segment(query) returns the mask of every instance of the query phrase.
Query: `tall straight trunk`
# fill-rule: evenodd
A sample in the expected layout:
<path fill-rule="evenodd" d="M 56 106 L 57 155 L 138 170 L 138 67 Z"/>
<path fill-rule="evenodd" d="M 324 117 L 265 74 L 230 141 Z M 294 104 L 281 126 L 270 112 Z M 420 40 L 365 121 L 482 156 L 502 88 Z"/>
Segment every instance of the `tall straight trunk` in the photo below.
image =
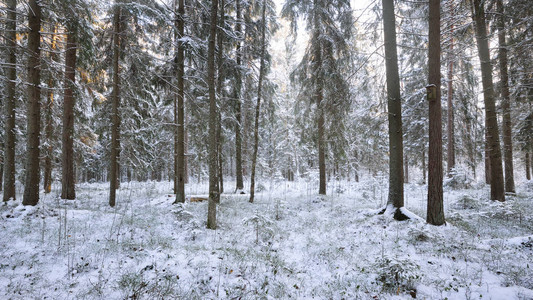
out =
<path fill-rule="evenodd" d="M 409 183 L 409 161 L 407 155 L 405 155 L 404 160 L 404 183 Z"/>
<path fill-rule="evenodd" d="M 442 154 L 442 128 L 441 105 L 441 85 L 440 62 L 440 0 L 429 0 L 429 24 L 428 67 L 429 71 L 428 78 L 428 92 L 427 96 L 429 103 L 429 142 L 428 165 L 428 192 L 427 215 L 427 223 L 434 225 L 441 225 L 445 223 L 443 203 L 443 177 Z"/>
<path fill-rule="evenodd" d="M 109 175 L 110 179 L 110 192 L 109 205 L 114 208 L 116 199 L 116 191 L 118 188 L 118 184 L 120 141 L 120 118 L 119 114 L 120 100 L 120 74 L 119 65 L 121 42 L 121 8 L 119 5 L 118 1 L 115 2 L 113 25 L 114 30 L 113 39 L 113 80 L 112 101 L 111 124 L 112 122 L 110 164 L 110 171 Z"/>
<path fill-rule="evenodd" d="M 208 44 L 208 69 L 207 80 L 209 91 L 209 147 L 208 151 L 209 155 L 209 198 L 208 205 L 207 228 L 212 229 L 216 229 L 216 202 L 219 196 L 219 191 L 217 187 L 217 150 L 216 127 L 217 111 L 215 77 L 215 45 L 217 30 L 217 20 L 218 0 L 212 0 L 211 14 L 210 19 L 210 32 Z"/>
<path fill-rule="evenodd" d="M 264 77 L 265 69 L 265 64 L 266 32 L 266 1 L 263 1 L 262 10 L 262 17 L 261 40 L 260 65 L 258 84 L 257 95 L 257 101 L 255 109 L 255 115 L 254 138 L 254 146 L 252 158 L 251 176 L 250 197 L 249 202 L 252 203 L 254 202 L 255 188 L 255 179 L 257 156 L 258 152 L 259 134 L 259 122 L 260 108 L 262 93 L 262 86 Z"/>
<path fill-rule="evenodd" d="M 54 85 L 54 81 L 50 78 L 48 86 L 47 101 L 45 108 L 45 139 L 48 144 L 44 150 L 44 171 L 43 169 L 44 176 L 43 183 L 44 193 L 51 193 L 52 173 L 52 158 L 53 150 L 52 146 L 53 132 L 53 114 L 54 96 L 53 89 Z"/>
<path fill-rule="evenodd" d="M 218 21 L 217 34 L 217 46 L 218 50 L 217 55 L 217 88 L 216 88 L 219 98 L 220 103 L 224 103 L 224 98 L 222 86 L 223 86 L 223 71 L 222 73 L 223 65 L 223 41 L 224 15 L 224 11 L 225 5 L 224 0 L 220 0 L 220 16 Z M 220 199 L 220 194 L 222 194 L 224 189 L 223 186 L 223 162 L 222 145 L 223 141 L 222 132 L 222 118 L 221 109 L 222 108 L 218 107 L 217 114 L 217 130 L 216 134 L 217 142 L 217 155 L 218 163 L 217 167 L 218 177 L 218 182 L 219 196 L 216 202 L 219 203 Z"/>
<path fill-rule="evenodd" d="M 326 188 L 327 184 L 326 175 L 325 148 L 325 123 L 323 95 L 323 85 L 322 58 L 321 26 L 321 22 L 318 6 L 318 0 L 314 0 L 315 7 L 314 14 L 314 39 L 316 44 L 315 47 L 314 60 L 315 68 L 314 72 L 316 77 L 315 90 L 315 94 L 318 118 L 317 117 L 318 140 L 317 142 L 318 146 L 319 184 L 319 194 L 324 195 L 326 194 Z"/>
<path fill-rule="evenodd" d="M 452 172 L 455 167 L 455 142 L 454 119 L 453 94 L 454 92 L 453 87 L 454 57 L 453 53 L 454 45 L 454 40 L 453 36 L 454 30 L 454 25 L 452 22 L 449 29 L 450 31 L 450 42 L 448 58 L 447 88 L 447 133 L 448 137 L 447 144 L 447 171 L 448 177 L 452 177 Z M 453 13 L 453 9 L 454 1 L 452 0 L 449 3 L 449 11 L 450 17 Z"/>
<path fill-rule="evenodd" d="M 427 172 L 426 167 L 426 154 L 425 147 L 423 147 L 422 152 L 422 171 L 423 179 L 422 184 L 426 185 L 426 176 Z"/>
<path fill-rule="evenodd" d="M 525 162 L 526 178 L 527 180 L 531 180 L 530 167 L 531 162 L 530 157 L 529 151 L 526 151 L 525 156 Z"/>
<path fill-rule="evenodd" d="M 36 205 L 39 200 L 39 192 L 40 170 L 39 166 L 40 150 L 40 124 L 41 120 L 40 95 L 40 47 L 41 9 L 37 0 L 29 0 L 29 19 L 28 23 L 29 27 L 28 42 L 28 89 L 27 120 L 26 173 L 25 186 L 23 198 L 23 205 Z"/>
<path fill-rule="evenodd" d="M 489 146 L 491 183 L 491 200 L 505 201 L 505 195 L 502 160 L 499 137 L 499 133 L 496 112 L 492 73 L 492 69 L 486 27 L 484 6 L 482 0 L 473 0 L 474 10 L 474 17 L 479 58 L 481 63 L 482 82 L 484 98 L 487 128 L 487 141 Z"/>
<path fill-rule="evenodd" d="M 484 134 L 485 140 L 484 146 L 485 146 L 484 156 L 485 176 L 485 180 L 486 184 L 491 184 L 491 173 L 490 152 L 490 146 L 489 141 L 488 126 L 487 119 L 485 119 L 485 130 Z"/>
<path fill-rule="evenodd" d="M 67 28 L 68 32 L 67 39 L 67 47 L 65 57 L 65 73 L 64 84 L 65 88 L 64 95 L 63 111 L 62 154 L 62 184 L 61 199 L 76 199 L 75 188 L 74 154 L 73 149 L 74 121 L 74 112 L 75 100 L 73 96 L 73 91 L 75 87 L 75 76 L 77 57 L 77 50 L 78 44 L 77 40 L 78 30 L 75 20 L 71 20 Z"/>
<path fill-rule="evenodd" d="M 505 192 L 515 193 L 515 188 L 513 166 L 512 128 L 509 85 L 508 66 L 508 61 L 504 12 L 504 8 L 502 0 L 497 0 L 498 19 L 497 23 L 498 27 L 499 55 L 499 62 L 501 86 L 503 118 L 502 132 L 504 155 L 505 188 Z"/>
<path fill-rule="evenodd" d="M 176 33 L 177 53 L 176 57 L 177 77 L 177 102 L 175 115 L 177 123 L 176 127 L 175 144 L 176 142 L 175 152 L 176 150 L 175 159 L 176 163 L 174 183 L 175 185 L 174 190 L 176 194 L 176 198 L 175 203 L 185 202 L 185 130 L 184 107 L 184 70 L 185 66 L 184 45 L 180 39 L 184 37 L 184 17 L 185 13 L 184 4 L 184 0 L 179 0 L 178 13 L 176 17 Z"/>
<path fill-rule="evenodd" d="M 242 139 L 241 126 L 242 118 L 241 114 L 242 108 L 241 100 L 242 80 L 241 70 L 240 69 L 242 61 L 241 42 L 242 27 L 241 26 L 242 19 L 241 18 L 241 13 L 240 0 L 236 0 L 236 15 L 235 34 L 237 35 L 236 48 L 236 60 L 237 70 L 235 76 L 235 84 L 233 96 L 233 100 L 235 101 L 235 116 L 236 120 L 235 125 L 235 152 L 236 184 L 236 191 L 244 189 L 242 166 Z"/>
<path fill-rule="evenodd" d="M 3 201 L 7 201 L 11 199 L 15 200 L 15 143 L 16 139 L 15 128 L 16 89 L 16 51 L 17 47 L 16 40 L 16 0 L 6 0 L 7 8 L 5 34 L 7 54 L 5 67 L 5 71 L 7 79 L 6 86 L 5 109 L 5 131 L 4 154 L 4 186 Z"/>
<path fill-rule="evenodd" d="M 389 150 L 390 154 L 389 163 L 389 183 L 388 206 L 391 205 L 399 212 L 399 208 L 404 207 L 403 170 L 403 142 L 402 125 L 401 106 L 400 83 L 398 67 L 398 63 L 396 39 L 396 29 L 394 9 L 394 0 L 382 0 L 383 6 L 383 21 L 386 65 L 388 117 L 389 131 Z M 399 213 L 394 216 L 398 219 Z"/>

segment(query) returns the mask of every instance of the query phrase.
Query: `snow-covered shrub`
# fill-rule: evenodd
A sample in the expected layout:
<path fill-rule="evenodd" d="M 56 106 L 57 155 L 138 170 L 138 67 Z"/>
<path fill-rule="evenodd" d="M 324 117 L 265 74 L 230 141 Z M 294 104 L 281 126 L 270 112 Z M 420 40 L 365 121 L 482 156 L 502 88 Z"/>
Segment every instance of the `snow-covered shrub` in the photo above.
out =
<path fill-rule="evenodd" d="M 421 267 L 407 258 L 392 257 L 392 258 L 386 256 L 377 260 L 376 267 L 378 274 L 377 279 L 383 283 L 383 291 L 399 293 L 401 291 L 414 290 L 415 281 L 420 278 L 419 272 Z"/>
<path fill-rule="evenodd" d="M 452 177 L 447 177 L 445 178 L 443 183 L 444 187 L 447 187 L 453 189 L 467 189 L 472 188 L 472 187 L 474 180 L 473 178 L 466 174 L 466 172 L 460 172 L 456 170 L 455 169 L 452 173 Z"/>
<path fill-rule="evenodd" d="M 464 195 L 460 198 L 459 198 L 457 202 L 455 203 L 454 208 L 459 209 L 479 209 L 481 206 L 479 199 L 475 199 L 468 195 Z"/>
<path fill-rule="evenodd" d="M 266 217 L 257 214 L 245 219 L 241 222 L 245 225 L 253 224 L 255 228 L 256 243 L 259 243 L 259 241 L 265 242 L 270 241 L 274 234 L 274 230 L 271 228 L 273 221 Z"/>

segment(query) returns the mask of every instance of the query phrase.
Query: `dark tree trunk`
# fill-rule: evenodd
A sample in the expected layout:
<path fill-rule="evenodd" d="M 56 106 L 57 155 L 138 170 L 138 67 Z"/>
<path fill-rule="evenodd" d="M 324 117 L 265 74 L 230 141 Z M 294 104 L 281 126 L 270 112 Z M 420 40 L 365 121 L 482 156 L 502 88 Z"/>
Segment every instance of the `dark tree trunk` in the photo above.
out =
<path fill-rule="evenodd" d="M 327 183 L 326 174 L 325 147 L 325 123 L 323 95 L 323 84 L 322 57 L 321 24 L 320 13 L 318 7 L 318 0 L 314 0 L 315 7 L 314 14 L 314 38 L 315 45 L 314 62 L 315 68 L 314 72 L 316 77 L 315 88 L 315 95 L 317 107 L 317 111 L 318 119 L 317 117 L 318 141 L 317 139 L 318 149 L 319 183 L 319 195 L 326 195 L 326 187 Z"/>
<path fill-rule="evenodd" d="M 224 11 L 225 5 L 224 0 L 220 0 L 220 16 L 218 21 L 217 34 L 217 49 L 218 47 L 217 58 L 217 92 L 219 96 L 219 102 L 224 106 L 224 93 L 222 88 L 224 79 L 223 76 L 223 41 L 224 15 Z M 224 189 L 223 186 L 223 161 L 222 146 L 223 142 L 222 131 L 222 117 L 221 108 L 219 105 L 217 112 L 217 130 L 216 134 L 217 154 L 218 163 L 217 167 L 218 177 L 218 185 L 219 195 L 216 202 L 219 203 L 220 201 L 220 194 L 222 194 Z"/>
<path fill-rule="evenodd" d="M 429 71 L 428 80 L 428 93 L 427 97 L 429 102 L 429 138 L 428 171 L 428 193 L 427 216 L 427 223 L 434 225 L 442 225 L 445 223 L 443 203 L 443 177 L 442 154 L 442 128 L 441 105 L 441 85 L 440 62 L 440 0 L 429 0 L 429 26 L 428 67 Z"/>
<path fill-rule="evenodd" d="M 262 94 L 262 85 L 264 77 L 265 69 L 265 55 L 266 41 L 265 37 L 266 33 L 266 1 L 263 1 L 262 10 L 262 17 L 261 40 L 260 65 L 258 84 L 257 95 L 257 101 L 255 109 L 255 115 L 254 138 L 254 146 L 252 158 L 251 176 L 250 197 L 249 202 L 252 203 L 254 202 L 255 188 L 255 182 L 256 166 L 258 150 L 259 136 L 259 122 L 260 106 Z"/>
<path fill-rule="evenodd" d="M 242 21 L 241 16 L 240 0 L 236 0 L 236 15 L 235 34 L 237 35 L 236 48 L 236 59 L 237 71 L 235 75 L 235 84 L 233 98 L 235 102 L 235 116 L 236 120 L 235 125 L 235 133 L 236 161 L 235 165 L 236 173 L 236 190 L 242 190 L 244 187 L 243 183 L 242 160 L 242 140 L 241 125 L 242 119 L 241 115 L 242 107 L 241 101 L 242 79 L 241 71 L 240 69 L 242 61 L 241 42 L 241 34 L 242 29 L 241 24 Z"/>
<path fill-rule="evenodd" d="M 120 102 L 120 83 L 119 64 L 121 45 L 121 8 L 118 2 L 116 0 L 115 7 L 113 25 L 114 30 L 113 39 L 113 79 L 112 102 L 112 108 L 111 117 L 112 129 L 111 136 L 112 134 L 110 161 L 110 192 L 109 205 L 114 208 L 116 199 L 116 191 L 118 188 L 119 161 L 120 143 L 120 118 L 119 114 Z"/>
<path fill-rule="evenodd" d="M 485 144 L 484 142 L 485 147 L 484 156 L 485 176 L 485 180 L 486 184 L 491 184 L 491 171 L 490 154 L 490 150 L 488 130 L 488 126 L 487 119 L 485 119 L 485 136 L 484 134 L 485 140 Z"/>
<path fill-rule="evenodd" d="M 176 119 L 175 150 L 176 151 L 175 158 L 176 163 L 175 167 L 174 190 L 176 194 L 176 198 L 175 203 L 185 203 L 185 132 L 184 109 L 184 69 L 185 65 L 184 48 L 183 42 L 180 39 L 184 37 L 184 17 L 185 13 L 184 4 L 184 0 L 179 0 L 179 6 L 176 18 L 176 28 L 177 32 L 176 36 L 177 50 L 176 60 L 177 76 L 177 110 L 175 113 Z"/>
<path fill-rule="evenodd" d="M 454 25 L 452 22 L 449 29 L 450 31 L 450 42 L 448 58 L 447 91 L 447 133 L 448 137 L 447 144 L 447 171 L 448 177 L 452 177 L 452 172 L 455 167 L 455 142 L 454 121 L 454 117 L 453 94 L 454 93 L 453 86 L 454 57 L 453 53 L 454 45 L 453 31 L 454 33 Z M 454 1 L 450 1 L 449 4 L 450 10 L 449 8 L 450 17 L 453 12 Z"/>
<path fill-rule="evenodd" d="M 43 183 L 44 193 L 51 193 L 52 175 L 52 158 L 53 150 L 52 146 L 53 132 L 53 111 L 52 111 L 54 99 L 54 94 L 52 90 L 54 85 L 54 81 L 50 78 L 48 86 L 49 89 L 47 97 L 47 102 L 45 108 L 45 114 L 46 118 L 45 123 L 45 139 L 48 144 L 44 150 L 44 171 L 43 169 L 44 176 Z"/>
<path fill-rule="evenodd" d="M 75 77 L 77 54 L 77 38 L 78 30 L 74 20 L 69 22 L 70 26 L 68 26 L 67 47 L 65 57 L 65 78 L 64 83 L 65 89 L 64 93 L 63 114 L 62 150 L 62 186 L 61 199 L 75 199 L 75 182 L 74 159 L 73 145 L 74 125 L 74 112 L 75 100 L 73 96 L 73 91 L 75 87 Z"/>
<path fill-rule="evenodd" d="M 400 83 L 398 68 L 398 62 L 396 40 L 396 29 L 394 9 L 394 0 L 383 0 L 383 21 L 385 48 L 386 72 L 387 86 L 389 137 L 389 150 L 390 154 L 389 169 L 389 186 L 388 205 L 392 205 L 394 208 L 398 209 L 404 206 L 403 173 L 403 144 L 402 125 L 401 106 Z"/>
<path fill-rule="evenodd" d="M 210 19 L 210 32 L 208 44 L 208 68 L 207 81 L 209 89 L 209 173 L 209 200 L 208 205 L 207 228 L 212 229 L 216 229 L 216 202 L 219 196 L 219 191 L 217 187 L 217 152 L 216 125 L 217 113 L 215 75 L 215 45 L 217 29 L 217 20 L 218 0 L 212 0 L 211 14 Z"/>
<path fill-rule="evenodd" d="M 505 195 L 502 160 L 499 137 L 499 133 L 496 112 L 492 75 L 492 71 L 486 26 L 484 6 L 482 0 L 473 0 L 474 10 L 474 17 L 479 58 L 481 63 L 482 82 L 486 116 L 488 144 L 489 145 L 491 184 L 491 200 L 505 201 Z"/>
<path fill-rule="evenodd" d="M 15 130 L 16 87 L 16 51 L 17 47 L 16 42 L 16 0 L 7 0 L 7 17 L 5 35 L 7 54 L 5 69 L 7 80 L 6 84 L 5 111 L 5 118 L 4 171 L 5 178 L 4 185 L 3 201 L 7 201 L 11 199 L 15 200 L 15 141 L 16 137 Z"/>
<path fill-rule="evenodd" d="M 422 184 L 424 184 L 425 185 L 427 181 L 426 180 L 426 176 L 427 172 L 426 167 L 426 154 L 425 147 L 423 147 L 422 152 L 422 171 L 423 179 Z"/>
<path fill-rule="evenodd" d="M 40 95 L 40 44 L 41 12 L 41 8 L 36 0 L 29 0 L 29 19 L 28 23 L 29 27 L 28 42 L 28 94 L 27 119 L 26 176 L 23 200 L 23 205 L 36 205 L 39 200 L 39 192 L 40 170 L 39 166 L 40 146 L 40 124 L 41 120 Z"/>
<path fill-rule="evenodd" d="M 502 0 L 497 0 L 498 18 L 498 30 L 499 52 L 499 61 L 502 101 L 503 118 L 502 131 L 502 135 L 504 146 L 504 152 L 505 190 L 506 192 L 515 193 L 515 188 L 513 166 L 512 128 L 509 85 L 508 68 L 508 61 L 505 24 L 504 15 L 504 8 Z"/>

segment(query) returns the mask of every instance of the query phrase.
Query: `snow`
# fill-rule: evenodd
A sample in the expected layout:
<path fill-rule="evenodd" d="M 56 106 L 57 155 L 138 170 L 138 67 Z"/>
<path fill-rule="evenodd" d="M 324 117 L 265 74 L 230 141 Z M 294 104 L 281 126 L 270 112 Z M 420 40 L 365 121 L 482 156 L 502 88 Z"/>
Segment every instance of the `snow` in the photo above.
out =
<path fill-rule="evenodd" d="M 116 209 L 107 205 L 107 184 L 83 184 L 77 186 L 78 200 L 59 200 L 57 186 L 50 195 L 41 194 L 41 200 L 36 207 L 25 207 L 13 200 L 0 207 L 0 298 L 11 299 L 78 299 L 258 299 L 314 299 L 409 299 L 415 296 L 419 299 L 533 299 L 533 191 L 530 184 L 519 185 L 517 196 L 509 196 L 506 203 L 495 203 L 489 200 L 487 186 L 464 190 L 445 189 L 445 212 L 448 225 L 437 227 L 425 223 L 426 187 L 415 184 L 406 184 L 406 207 L 402 210 L 411 220 L 397 222 L 389 214 L 377 215 L 377 211 L 384 206 L 387 190 L 383 181 L 369 178 L 361 182 L 330 182 L 327 196 L 316 196 L 317 182 L 301 179 L 295 183 L 269 179 L 262 181 L 265 190 L 256 194 L 255 203 L 249 203 L 247 194 L 223 194 L 217 211 L 218 230 L 206 230 L 207 201 L 173 205 L 172 182 L 124 182 L 118 194 Z M 187 185 L 188 196 L 207 194 L 205 183 Z M 227 182 L 228 189 L 235 184 Z"/>

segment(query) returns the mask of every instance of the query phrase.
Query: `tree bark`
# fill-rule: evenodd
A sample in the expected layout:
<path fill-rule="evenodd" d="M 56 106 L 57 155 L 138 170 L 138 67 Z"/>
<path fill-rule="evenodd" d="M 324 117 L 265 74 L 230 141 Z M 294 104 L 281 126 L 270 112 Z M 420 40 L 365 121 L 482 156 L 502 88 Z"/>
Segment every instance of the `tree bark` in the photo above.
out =
<path fill-rule="evenodd" d="M 26 175 L 25 186 L 23 198 L 23 205 L 36 205 L 39 200 L 39 192 L 40 170 L 39 166 L 40 152 L 40 124 L 41 120 L 40 81 L 40 47 L 41 9 L 37 0 L 29 0 L 29 10 L 28 23 L 29 27 L 28 42 L 28 92 L 27 117 Z"/>
<path fill-rule="evenodd" d="M 236 60 L 237 70 L 235 74 L 235 84 L 233 97 L 235 102 L 235 116 L 236 120 L 235 125 L 235 133 L 236 161 L 235 165 L 236 171 L 236 191 L 243 190 L 244 186 L 243 182 L 242 161 L 242 137 L 241 126 L 242 118 L 241 114 L 242 108 L 241 98 L 242 82 L 242 77 L 240 68 L 242 63 L 241 40 L 242 29 L 241 24 L 242 21 L 241 16 L 240 0 L 236 0 L 236 16 L 235 33 L 237 37 L 236 44 Z"/>
<path fill-rule="evenodd" d="M 65 57 L 65 78 L 64 83 L 65 89 L 64 93 L 63 114 L 62 151 L 62 186 L 61 199 L 76 199 L 75 188 L 74 154 L 73 149 L 74 121 L 74 112 L 75 100 L 73 96 L 73 91 L 75 87 L 77 54 L 77 50 L 78 44 L 77 40 L 78 30 L 76 23 L 75 25 L 76 20 L 71 20 L 68 27 L 67 46 Z"/>
<path fill-rule="evenodd" d="M 428 183 L 427 223 L 434 225 L 442 225 L 445 223 L 443 203 L 443 177 L 442 154 L 442 128 L 441 105 L 441 99 L 440 48 L 440 0 L 429 0 L 429 23 L 428 70 L 429 68 L 428 81 L 429 123 Z"/>
<path fill-rule="evenodd" d="M 426 167 L 426 153 L 425 148 L 423 145 L 422 154 L 422 171 L 423 179 L 422 184 L 426 185 L 426 176 L 427 172 Z"/>
<path fill-rule="evenodd" d="M 315 37 L 313 38 L 315 42 L 314 65 L 315 70 L 314 71 L 316 77 L 315 88 L 315 95 L 317 107 L 317 112 L 318 142 L 317 140 L 318 148 L 319 182 L 319 195 L 326 195 L 326 188 L 327 184 L 326 175 L 325 146 L 325 123 L 323 95 L 323 70 L 321 31 L 321 21 L 318 0 L 314 0 L 315 7 L 314 12 L 314 33 Z"/>
<path fill-rule="evenodd" d="M 216 229 L 216 202 L 219 196 L 219 191 L 217 187 L 217 160 L 216 125 L 217 113 L 215 75 L 215 44 L 217 29 L 217 20 L 218 0 L 212 0 L 211 14 L 210 19 L 210 32 L 208 44 L 208 69 L 207 80 L 209 91 L 209 173 L 209 198 L 208 205 L 207 228 L 210 229 Z"/>
<path fill-rule="evenodd" d="M 220 0 L 220 16 L 218 21 L 217 34 L 217 46 L 218 50 L 217 55 L 217 92 L 219 96 L 219 101 L 224 105 L 224 93 L 222 88 L 223 84 L 223 41 L 224 13 L 225 4 L 224 0 Z M 222 194 L 224 189 L 223 184 L 223 162 L 222 145 L 223 141 L 222 132 L 222 117 L 220 105 L 219 104 L 217 111 L 217 130 L 216 134 L 217 142 L 217 155 L 218 163 L 217 167 L 218 177 L 218 188 L 219 192 L 218 197 L 215 202 L 220 203 L 220 194 Z"/>
<path fill-rule="evenodd" d="M 492 73 L 492 69 L 486 27 L 484 6 L 482 0 L 473 0 L 474 10 L 474 17 L 479 58 L 481 63 L 482 80 L 485 108 L 487 128 L 487 140 L 489 147 L 490 163 L 491 200 L 505 201 L 505 195 L 502 160 L 499 137 L 499 133 L 496 112 Z"/>
<path fill-rule="evenodd" d="M 401 106 L 400 83 L 398 68 L 398 61 L 396 39 L 396 29 L 394 9 L 394 0 L 382 0 L 383 6 L 383 21 L 386 65 L 388 117 L 389 131 L 389 150 L 390 154 L 389 169 L 389 184 L 388 205 L 392 205 L 394 208 L 398 209 L 404 206 L 403 171 L 403 144 L 402 125 Z"/>
<path fill-rule="evenodd" d="M 116 201 L 116 191 L 118 188 L 119 158 L 120 146 L 120 118 L 119 114 L 120 100 L 120 73 L 119 64 L 121 45 L 121 8 L 118 1 L 115 2 L 113 25 L 114 30 L 113 39 L 113 79 L 112 102 L 112 110 L 111 114 L 112 132 L 110 163 L 110 192 L 109 205 L 114 208 Z"/>
<path fill-rule="evenodd" d="M 502 101 L 503 118 L 502 133 L 504 152 L 505 192 L 515 193 L 513 158 L 512 129 L 510 100 L 508 66 L 508 61 L 505 24 L 504 15 L 504 8 L 502 0 L 497 0 L 498 19 L 497 23 L 498 27 L 499 55 L 499 61 Z"/>
<path fill-rule="evenodd" d="M 530 167 L 531 162 L 530 157 L 529 151 L 526 151 L 525 156 L 525 162 L 526 178 L 527 180 L 531 180 Z"/>
<path fill-rule="evenodd" d="M 184 107 L 184 70 L 185 66 L 184 47 L 183 43 L 180 39 L 184 37 L 184 17 L 185 13 L 184 4 L 184 0 L 179 0 L 178 12 L 176 18 L 176 28 L 177 32 L 176 36 L 177 50 L 176 61 L 177 73 L 177 111 L 175 112 L 177 124 L 176 125 L 175 145 L 176 154 L 175 158 L 176 164 L 175 171 L 177 176 L 174 177 L 176 198 L 175 203 L 185 203 L 185 130 Z"/>
<path fill-rule="evenodd" d="M 453 94 L 454 93 L 453 86 L 454 56 L 453 52 L 454 46 L 454 39 L 453 35 L 454 29 L 454 25 L 452 22 L 450 25 L 450 42 L 448 58 L 447 89 L 447 133 L 448 137 L 447 144 L 447 171 L 448 177 L 452 177 L 452 172 L 455 167 L 455 142 L 454 119 Z M 454 1 L 452 0 L 449 3 L 449 10 L 450 18 L 453 13 L 453 9 Z"/>
<path fill-rule="evenodd" d="M 404 160 L 404 183 L 409 183 L 409 161 L 407 155 L 405 155 Z"/>
<path fill-rule="evenodd" d="M 265 64 L 266 32 L 266 1 L 263 1 L 262 10 L 262 18 L 261 41 L 260 65 L 257 94 L 257 101 L 255 109 L 255 115 L 254 138 L 254 146 L 252 158 L 251 176 L 250 197 L 249 202 L 252 203 L 254 202 L 255 190 L 255 182 L 256 166 L 258 150 L 259 136 L 258 129 L 259 131 L 259 122 L 260 108 L 262 93 L 262 85 L 264 77 L 265 69 Z"/>
<path fill-rule="evenodd" d="M 45 108 L 45 114 L 46 118 L 45 123 L 45 139 L 48 144 L 45 149 L 44 168 L 43 172 L 44 176 L 43 183 L 44 193 L 51 193 L 52 173 L 52 158 L 53 150 L 52 146 L 53 130 L 53 111 L 52 111 L 54 99 L 53 86 L 54 88 L 54 81 L 50 78 L 48 86 L 49 87 L 47 101 Z"/>
<path fill-rule="evenodd" d="M 5 28 L 7 54 L 5 68 L 7 80 L 6 85 L 5 110 L 5 122 L 4 167 L 3 173 L 5 178 L 4 183 L 3 201 L 7 201 L 11 199 L 16 200 L 15 189 L 15 143 L 16 141 L 15 126 L 16 92 L 16 51 L 17 47 L 16 40 L 16 0 L 7 0 L 6 29 Z"/>

